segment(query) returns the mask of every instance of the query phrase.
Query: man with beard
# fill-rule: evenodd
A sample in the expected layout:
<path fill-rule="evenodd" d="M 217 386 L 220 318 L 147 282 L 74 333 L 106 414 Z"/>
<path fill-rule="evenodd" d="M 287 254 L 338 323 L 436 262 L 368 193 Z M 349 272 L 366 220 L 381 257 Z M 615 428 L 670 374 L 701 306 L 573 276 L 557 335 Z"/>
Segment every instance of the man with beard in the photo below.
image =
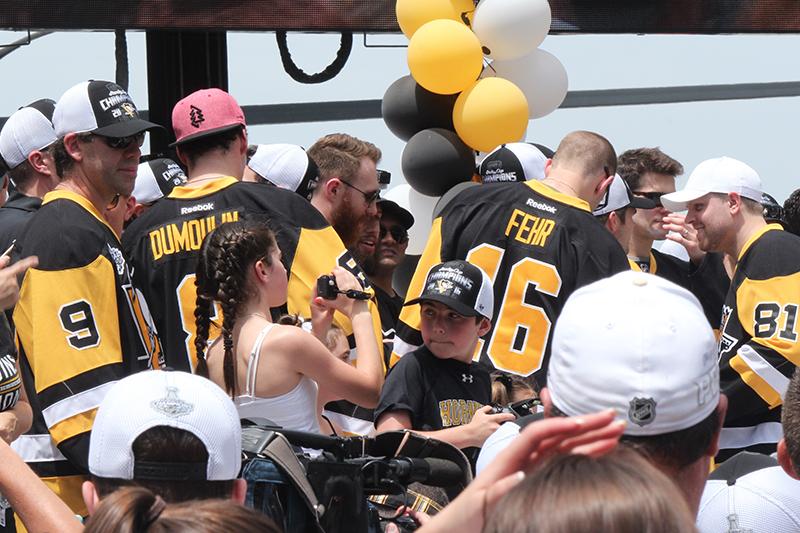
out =
<path fill-rule="evenodd" d="M 362 232 L 365 228 L 365 219 L 377 217 L 377 202 L 380 191 L 376 166 L 381 157 L 381 151 L 373 144 L 342 133 L 325 135 L 313 144 L 308 151 L 309 157 L 316 162 L 321 177 L 310 201 L 334 228 L 347 248 L 352 251 L 357 247 Z M 374 241 L 371 245 L 363 242 L 364 250 L 370 256 L 374 251 Z"/>
<path fill-rule="evenodd" d="M 145 132 L 157 126 L 140 118 L 131 97 L 117 84 L 104 81 L 86 81 L 67 90 L 55 106 L 53 125 L 57 139 L 52 148 L 56 170 L 62 181 L 43 197 L 42 206 L 32 217 L 18 240 L 22 256 L 39 256 L 38 267 L 30 269 L 23 279 L 19 299 L 13 316 L 17 331 L 21 373 L 34 415 L 32 429 L 13 444 L 15 449 L 75 513 L 86 514 L 80 488 L 88 469 L 88 446 L 96 408 L 112 384 L 121 378 L 160 363 L 160 347 L 141 296 L 131 288 L 131 272 L 118 237 L 102 216 L 107 208 L 132 193 Z"/>
<path fill-rule="evenodd" d="M 768 224 L 763 216 L 761 179 L 755 171 L 743 162 L 727 157 L 705 160 L 691 173 L 684 190 L 663 196 L 662 200 L 666 208 L 675 211 L 687 210 L 686 221 L 696 231 L 700 249 L 725 253 L 734 258 L 736 265 L 722 312 L 719 346 L 720 386 L 729 399 L 729 407 L 720 439 L 720 459 L 724 460 L 742 449 L 771 454 L 781 438 L 781 408 L 784 394 L 800 357 L 797 327 L 797 315 L 800 304 L 796 287 L 800 281 L 800 238 L 783 230 L 779 224 Z"/>

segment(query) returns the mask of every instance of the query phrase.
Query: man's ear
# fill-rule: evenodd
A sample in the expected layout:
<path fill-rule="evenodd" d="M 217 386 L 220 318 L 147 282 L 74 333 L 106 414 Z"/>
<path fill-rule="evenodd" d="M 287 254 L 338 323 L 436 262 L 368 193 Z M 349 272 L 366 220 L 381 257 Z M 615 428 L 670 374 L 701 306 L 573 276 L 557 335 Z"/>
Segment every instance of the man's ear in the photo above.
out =
<path fill-rule="evenodd" d="M 479 324 L 478 331 L 478 336 L 481 337 L 487 334 L 491 328 L 491 321 L 485 317 L 481 317 L 481 320 Z"/>
<path fill-rule="evenodd" d="M 180 146 L 175 146 L 175 152 L 178 159 L 184 166 L 184 167 L 188 166 L 188 161 Z"/>
<path fill-rule="evenodd" d="M 786 474 L 795 479 L 800 480 L 800 474 L 794 464 L 789 453 L 785 439 L 784 437 L 778 442 L 777 449 L 777 458 L 778 462 L 786 473 Z"/>
<path fill-rule="evenodd" d="M 42 152 L 38 150 L 34 150 L 29 154 L 27 159 L 32 168 L 38 173 L 50 176 L 51 172 L 50 168 L 45 162 L 44 156 Z"/>
<path fill-rule="evenodd" d="M 548 177 L 550 173 L 552 165 L 552 159 L 547 159 L 545 165 L 544 173 L 545 177 Z"/>
<path fill-rule="evenodd" d="M 95 485 L 90 481 L 84 481 L 81 486 L 82 496 L 89 515 L 94 514 L 99 504 L 99 497 Z"/>
<path fill-rule="evenodd" d="M 65 149 L 69 156 L 77 161 L 81 161 L 83 158 L 83 151 L 80 143 L 78 139 L 78 133 L 69 133 L 64 136 L 63 142 Z"/>
<path fill-rule="evenodd" d="M 552 403 L 551 398 L 549 395 L 549 391 L 547 387 L 543 387 L 539 393 L 539 397 L 542 402 L 545 417 L 550 417 L 552 409 Z"/>
<path fill-rule="evenodd" d="M 620 222 L 616 212 L 612 210 L 608 215 L 606 223 L 606 227 L 609 232 L 615 235 L 619 228 Z"/>
<path fill-rule="evenodd" d="M 243 479 L 234 479 L 233 486 L 231 495 L 231 499 L 240 505 L 244 505 L 246 497 L 247 491 L 247 482 Z"/>
<path fill-rule="evenodd" d="M 722 427 L 723 426 L 728 406 L 728 397 L 724 394 L 720 394 L 719 401 L 716 411 L 719 420 L 718 425 L 708 449 L 706 452 L 706 456 L 714 458 L 719 450 L 719 439 Z"/>

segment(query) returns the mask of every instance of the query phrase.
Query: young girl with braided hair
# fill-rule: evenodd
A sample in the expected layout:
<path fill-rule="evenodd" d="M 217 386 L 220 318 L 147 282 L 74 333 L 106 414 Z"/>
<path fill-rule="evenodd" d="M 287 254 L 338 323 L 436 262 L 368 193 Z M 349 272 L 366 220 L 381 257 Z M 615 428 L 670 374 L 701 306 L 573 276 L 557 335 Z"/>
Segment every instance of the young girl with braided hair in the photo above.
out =
<path fill-rule="evenodd" d="M 197 333 L 195 345 L 198 360 L 197 373 L 209 378 L 227 391 L 236 402 L 240 416 L 266 418 L 286 429 L 319 432 L 317 397 L 319 385 L 327 394 L 372 409 L 377 403 L 383 381 L 382 362 L 367 303 L 340 295 L 334 301 L 314 297 L 311 308 L 316 308 L 316 322 L 329 324 L 335 309 L 350 318 L 358 352 L 355 367 L 334 356 L 319 339 L 297 327 L 273 324 L 269 309 L 285 304 L 287 297 L 287 275 L 273 232 L 262 222 L 245 220 L 221 225 L 208 235 L 201 246 L 196 275 L 197 303 L 195 314 Z M 213 303 L 218 302 L 223 313 L 222 334 L 206 349 Z M 344 269 L 338 267 L 331 273 L 342 291 L 361 288 L 355 276 Z"/>

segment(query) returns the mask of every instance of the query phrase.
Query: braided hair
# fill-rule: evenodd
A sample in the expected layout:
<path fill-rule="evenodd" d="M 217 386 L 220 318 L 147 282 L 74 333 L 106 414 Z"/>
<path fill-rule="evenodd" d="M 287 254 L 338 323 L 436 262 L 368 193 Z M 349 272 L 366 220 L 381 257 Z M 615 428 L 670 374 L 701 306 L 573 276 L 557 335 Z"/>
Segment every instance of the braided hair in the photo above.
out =
<path fill-rule="evenodd" d="M 241 307 L 253 293 L 247 282 L 247 272 L 256 261 L 261 260 L 268 265 L 272 265 L 272 252 L 277 246 L 275 236 L 264 221 L 242 220 L 220 225 L 206 236 L 201 246 L 196 273 L 197 298 L 195 312 L 196 332 L 195 347 L 197 358 L 197 373 L 208 378 L 208 369 L 205 357 L 213 303 L 218 302 L 222 310 L 223 320 L 221 329 L 224 351 L 223 372 L 226 391 L 234 397 L 237 390 L 237 361 L 234 355 L 232 333 Z"/>

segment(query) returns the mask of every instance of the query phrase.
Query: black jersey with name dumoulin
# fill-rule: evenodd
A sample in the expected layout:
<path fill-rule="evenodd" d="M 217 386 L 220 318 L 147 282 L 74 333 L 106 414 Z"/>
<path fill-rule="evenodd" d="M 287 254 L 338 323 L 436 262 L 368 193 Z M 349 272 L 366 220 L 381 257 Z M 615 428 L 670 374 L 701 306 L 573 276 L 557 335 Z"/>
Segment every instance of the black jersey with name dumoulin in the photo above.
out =
<path fill-rule="evenodd" d="M 429 239 L 407 293 L 407 301 L 420 295 L 427 271 L 439 262 L 455 259 L 465 259 L 482 268 L 493 281 L 495 303 L 492 329 L 479 343 L 480 360 L 498 369 L 521 375 L 535 374 L 543 381 L 549 354 L 552 328 L 567 298 L 576 288 L 630 268 L 626 255 L 615 239 L 592 215 L 587 202 L 556 191 L 538 181 L 509 184 L 488 184 L 467 189 L 454 198 L 434 222 Z M 395 339 L 393 361 L 421 344 L 419 329 L 419 305 L 403 308 Z"/>
<path fill-rule="evenodd" d="M 47 194 L 40 210 L 35 214 L 19 239 L 22 256 L 37 255 L 40 263 L 25 274 L 14 314 L 21 372 L 34 417 L 31 431 L 14 442 L 13 447 L 45 481 L 75 512 L 85 513 L 80 487 L 88 468 L 89 437 L 96 410 L 108 389 L 118 380 L 126 376 L 161 364 L 161 350 L 144 298 L 132 287 L 130 271 L 117 236 L 102 216 L 88 200 L 72 192 L 58 190 Z"/>
<path fill-rule="evenodd" d="M 728 398 L 728 408 L 725 423 L 720 436 L 720 458 L 725 458 L 744 448 L 762 452 L 773 453 L 781 436 L 781 407 L 786 389 L 796 367 L 800 362 L 800 343 L 798 339 L 798 311 L 800 307 L 800 238 L 785 231 L 778 225 L 768 225 L 750 238 L 740 253 L 722 314 L 719 349 L 721 390 Z"/>
<path fill-rule="evenodd" d="M 243 183 L 232 177 L 222 177 L 205 182 L 200 186 L 178 186 L 130 225 L 123 237 L 123 246 L 134 267 L 134 282 L 151 303 L 153 317 L 163 343 L 167 367 L 191 371 L 196 365 L 195 339 L 196 333 L 195 318 L 196 296 L 195 277 L 197 258 L 203 240 L 216 226 L 248 217 L 262 219 L 274 230 L 289 277 L 287 310 L 303 317 L 310 317 L 310 301 L 318 276 L 329 273 L 338 265 L 350 270 L 367 286 L 366 278 L 336 233 L 321 214 L 305 199 L 289 191 L 260 183 Z M 217 306 L 212 317 L 211 340 L 219 335 L 219 326 L 222 320 L 221 310 Z M 352 328 L 345 316 L 336 313 L 334 320 L 352 339 Z M 380 322 L 375 302 L 370 302 L 377 338 L 380 338 Z"/>

